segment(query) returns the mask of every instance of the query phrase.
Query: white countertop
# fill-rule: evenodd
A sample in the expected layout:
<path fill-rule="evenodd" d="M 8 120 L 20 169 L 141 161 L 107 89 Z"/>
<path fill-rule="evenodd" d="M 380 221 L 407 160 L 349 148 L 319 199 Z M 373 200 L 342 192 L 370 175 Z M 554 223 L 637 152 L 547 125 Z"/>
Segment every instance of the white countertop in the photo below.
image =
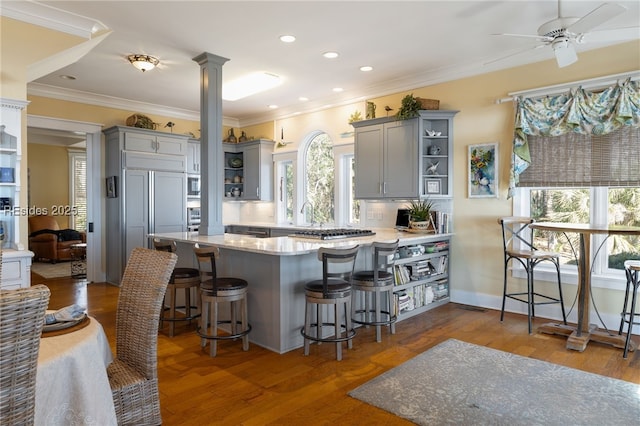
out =
<path fill-rule="evenodd" d="M 329 240 L 318 240 L 295 237 L 283 237 L 257 238 L 252 236 L 232 234 L 214 235 L 201 235 L 196 232 L 182 232 L 150 234 L 150 238 L 154 237 L 173 240 L 177 242 L 194 243 L 222 248 L 280 256 L 293 256 L 311 253 L 317 251 L 321 247 L 330 247 L 337 248 L 358 245 L 371 245 L 374 241 L 389 242 L 399 239 L 402 245 L 423 243 L 440 239 L 451 236 L 453 234 L 427 234 L 403 232 L 388 228 L 376 228 L 371 230 L 377 234 L 372 236 Z M 263 225 L 267 227 L 279 227 L 276 225 Z M 286 228 L 295 228 L 295 226 L 280 226 Z"/>

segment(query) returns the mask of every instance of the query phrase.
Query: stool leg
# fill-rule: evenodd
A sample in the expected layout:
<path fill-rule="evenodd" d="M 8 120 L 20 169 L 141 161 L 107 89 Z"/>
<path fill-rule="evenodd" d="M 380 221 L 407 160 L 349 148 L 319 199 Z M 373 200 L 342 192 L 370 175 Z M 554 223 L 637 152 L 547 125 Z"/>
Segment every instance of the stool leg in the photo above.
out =
<path fill-rule="evenodd" d="M 389 320 L 391 321 L 392 315 L 393 317 L 395 313 L 394 304 L 393 290 L 391 289 L 387 291 L 388 310 L 389 314 Z M 390 326 L 390 330 L 391 334 L 395 334 L 396 329 L 395 328 L 395 322 L 391 322 Z"/>
<path fill-rule="evenodd" d="M 319 339 L 322 338 L 323 332 L 322 333 L 323 323 L 323 309 L 321 304 L 317 304 L 317 325 L 316 329 L 317 335 L 315 336 Z M 323 343 L 319 341 L 318 340 L 317 344 L 320 345 Z"/>
<path fill-rule="evenodd" d="M 202 334 L 208 334 L 209 322 L 210 307 L 211 305 L 209 301 L 202 301 L 203 308 L 201 312 L 200 323 L 200 330 Z M 201 346 L 203 349 L 206 345 L 207 341 L 208 340 L 201 336 Z"/>
<path fill-rule="evenodd" d="M 212 315 L 211 322 L 212 330 L 210 335 L 214 337 L 210 343 L 210 356 L 215 357 L 217 353 L 217 339 L 215 339 L 218 333 L 217 331 L 218 321 L 218 304 L 217 299 L 211 302 L 212 308 Z"/>
<path fill-rule="evenodd" d="M 381 342 L 381 327 L 379 324 L 381 320 L 381 296 L 380 292 L 376 291 L 372 293 L 374 294 L 373 295 L 375 307 L 375 320 L 378 324 L 378 325 L 376 325 L 376 340 L 377 342 Z"/>
<path fill-rule="evenodd" d="M 230 315 L 231 333 L 233 334 L 237 334 L 237 317 L 238 319 L 237 310 L 237 301 L 234 301 L 230 302 Z"/>
<path fill-rule="evenodd" d="M 241 314 L 242 330 L 245 331 L 248 329 L 248 308 L 247 297 L 245 296 L 241 302 Z M 246 334 L 242 337 L 243 341 L 243 350 L 248 352 L 249 346 L 249 341 L 248 334 Z"/>
<path fill-rule="evenodd" d="M 630 271 L 626 270 L 627 279 L 626 288 L 623 306 L 623 309 L 621 313 L 621 320 L 619 330 L 619 335 L 621 335 L 623 331 L 623 327 L 625 322 L 625 314 L 627 311 L 627 307 L 629 299 L 629 293 L 631 285 L 632 276 Z"/>
<path fill-rule="evenodd" d="M 527 277 L 527 289 L 528 293 L 527 297 L 528 313 L 528 330 L 529 334 L 532 334 L 532 317 L 534 316 L 533 305 L 533 279 L 534 279 L 533 275 L 533 271 L 531 263 L 528 258 L 526 263 Z"/>
<path fill-rule="evenodd" d="M 338 305 L 337 302 L 334 306 L 334 321 L 335 333 L 335 337 L 338 338 L 340 337 L 340 318 Z M 337 341 L 339 342 L 336 342 L 336 358 L 338 361 L 342 360 L 342 342 Z"/>
<path fill-rule="evenodd" d="M 636 299 L 637 291 L 638 287 L 637 283 L 633 285 L 633 293 L 631 299 L 631 304 L 628 329 L 627 330 L 627 335 L 624 349 L 623 354 L 623 358 L 627 358 L 628 353 L 630 344 L 635 313 Z"/>
<path fill-rule="evenodd" d="M 170 308 L 169 335 L 170 337 L 174 337 L 175 325 L 175 320 L 174 322 L 175 317 L 176 299 L 176 290 L 175 286 L 172 285 L 169 292 L 170 298 Z"/>
<path fill-rule="evenodd" d="M 191 290 L 190 288 L 186 288 L 184 289 L 185 295 L 185 311 L 186 317 L 190 318 L 191 316 Z M 189 320 L 190 324 L 191 320 Z"/>
<path fill-rule="evenodd" d="M 312 318 L 312 311 L 308 308 L 310 308 L 309 303 L 307 300 L 305 303 L 305 324 L 304 329 L 305 335 L 310 335 L 310 331 Z M 304 355 L 309 355 L 309 348 L 310 340 L 305 337 L 304 338 Z"/>
<path fill-rule="evenodd" d="M 352 325 L 351 318 L 348 314 L 347 316 L 348 309 L 349 311 L 348 305 L 352 303 L 352 301 L 350 297 L 345 303 L 345 309 L 344 307 L 345 314 L 346 334 L 344 335 L 348 336 L 349 335 L 351 331 L 353 326 Z M 350 340 L 347 340 L 347 345 L 348 349 L 352 349 L 353 346 L 352 339 L 348 339 Z"/>

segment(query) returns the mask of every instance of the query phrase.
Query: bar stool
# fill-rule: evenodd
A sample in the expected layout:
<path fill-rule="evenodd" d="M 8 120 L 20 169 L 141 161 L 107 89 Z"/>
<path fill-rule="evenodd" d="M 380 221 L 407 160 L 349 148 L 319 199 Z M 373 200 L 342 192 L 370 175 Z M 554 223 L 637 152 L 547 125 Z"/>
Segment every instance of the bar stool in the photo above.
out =
<path fill-rule="evenodd" d="M 218 277 L 216 270 L 216 259 L 215 255 L 218 250 L 214 247 L 200 247 L 196 243 L 194 250 L 199 265 L 201 282 L 200 289 L 202 308 L 202 314 L 197 332 L 201 339 L 201 347 L 205 347 L 208 339 L 210 342 L 210 356 L 215 357 L 217 353 L 217 340 L 234 340 L 242 337 L 242 347 L 245 352 L 249 349 L 249 342 L 248 335 L 251 330 L 251 326 L 248 322 L 248 308 L 247 304 L 248 290 L 248 283 L 245 279 L 226 277 Z M 229 303 L 229 320 L 219 320 L 219 304 Z M 230 333 L 218 334 L 218 324 L 230 324 Z M 238 310 L 237 304 L 241 305 Z"/>
<path fill-rule="evenodd" d="M 528 217 L 504 217 L 497 220 L 502 229 L 504 256 L 504 287 L 500 321 L 503 321 L 506 299 L 510 298 L 527 304 L 528 310 L 528 333 L 532 334 L 532 319 L 535 315 L 535 305 L 560 304 L 564 324 L 567 324 L 562 292 L 559 257 L 557 253 L 538 250 L 532 243 L 532 230 L 528 227 L 535 219 Z M 534 268 L 543 261 L 549 261 L 554 265 L 557 273 L 558 297 L 537 293 L 534 288 Z M 517 291 L 509 292 L 507 286 L 509 266 L 509 261 L 518 261 L 523 268 L 527 276 L 527 291 Z M 518 243 L 523 247 L 518 247 Z"/>
<path fill-rule="evenodd" d="M 373 266 L 372 270 L 354 272 L 352 289 L 354 290 L 353 299 L 352 322 L 359 324 L 376 327 L 376 341 L 381 343 L 381 326 L 389 326 L 391 334 L 395 334 L 395 323 L 397 319 L 393 290 L 394 286 L 394 280 L 393 269 L 395 256 L 400 240 L 390 243 L 376 242 L 372 243 Z M 363 309 L 356 309 L 359 301 L 359 295 L 364 297 Z M 384 297 L 386 310 L 382 310 L 382 301 Z"/>
<path fill-rule="evenodd" d="M 305 283 L 305 324 L 301 331 L 304 341 L 304 355 L 308 355 L 310 342 L 329 342 L 336 343 L 336 358 L 339 362 L 342 358 L 342 343 L 346 340 L 348 349 L 352 349 L 352 340 L 356 333 L 351 322 L 351 292 L 352 278 L 355 265 L 355 261 L 359 246 L 343 249 L 321 247 L 318 251 L 318 259 L 322 261 L 323 273 L 323 278 Z M 334 315 L 333 322 L 324 322 L 322 305 L 334 305 Z M 334 335 L 324 336 L 322 326 L 334 326 Z M 340 307 L 344 308 L 344 323 L 340 321 Z M 313 309 L 315 305 L 316 311 L 316 322 L 313 322 Z M 317 330 L 314 336 L 311 332 L 312 327 Z M 341 330 L 344 329 L 344 337 Z"/>
<path fill-rule="evenodd" d="M 199 312 L 192 314 L 192 309 L 200 311 L 199 297 L 196 296 L 196 306 L 192 305 L 191 298 L 191 289 L 198 289 L 200 282 L 200 274 L 199 270 L 195 268 L 175 267 L 171 275 L 167 288 L 167 293 L 169 300 L 169 308 L 163 307 L 160 320 L 161 329 L 165 320 L 169 322 L 169 336 L 173 338 L 175 330 L 175 323 L 179 321 L 190 321 L 200 316 Z M 153 242 L 155 250 L 175 253 L 177 244 L 173 241 L 166 241 L 154 238 Z M 184 293 L 185 304 L 180 306 L 176 306 L 176 294 L 178 289 L 182 289 Z M 176 316 L 176 309 L 185 309 L 185 315 L 180 317 Z M 165 310 L 170 311 L 167 317 Z"/>
<path fill-rule="evenodd" d="M 640 322 L 633 321 L 635 317 L 640 315 L 640 313 L 636 313 L 635 309 L 637 297 L 637 293 L 640 286 L 640 260 L 628 260 L 624 262 L 625 271 L 627 279 L 625 296 L 623 308 L 621 315 L 621 321 L 619 331 L 619 335 L 621 335 L 623 331 L 623 327 L 626 322 L 628 325 L 626 340 L 623 353 L 623 358 L 627 358 L 630 345 L 633 325 L 640 325 Z M 630 306 L 628 308 L 629 296 L 631 294 Z"/>

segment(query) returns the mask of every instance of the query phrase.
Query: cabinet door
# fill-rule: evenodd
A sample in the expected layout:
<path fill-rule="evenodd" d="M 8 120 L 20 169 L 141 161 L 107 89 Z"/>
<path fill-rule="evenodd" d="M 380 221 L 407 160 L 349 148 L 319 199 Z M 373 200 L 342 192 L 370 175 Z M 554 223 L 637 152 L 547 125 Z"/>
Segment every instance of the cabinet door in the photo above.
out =
<path fill-rule="evenodd" d="M 156 233 L 181 232 L 186 231 L 186 179 L 184 174 L 171 172 L 153 172 L 153 214 L 151 215 L 153 222 L 151 229 Z"/>
<path fill-rule="evenodd" d="M 200 142 L 194 142 L 188 141 L 187 160 L 187 173 L 192 174 L 198 174 L 201 172 L 200 167 Z"/>
<path fill-rule="evenodd" d="M 418 120 L 412 119 L 384 124 L 384 145 L 383 194 L 384 198 L 414 198 L 419 196 L 419 185 L 418 166 L 419 162 L 418 141 Z"/>
<path fill-rule="evenodd" d="M 147 236 L 149 225 L 149 172 L 142 170 L 125 170 L 124 203 L 121 207 L 123 210 L 125 221 L 125 229 L 124 256 L 122 265 L 126 265 L 132 250 L 136 247 L 148 247 Z"/>
<path fill-rule="evenodd" d="M 156 136 L 151 134 L 147 134 L 134 132 L 124 132 L 124 142 L 123 144 L 124 150 L 147 152 L 156 153 Z"/>
<path fill-rule="evenodd" d="M 260 159 L 260 145 L 255 145 L 253 146 L 249 146 L 244 149 L 244 168 L 243 199 L 250 200 L 260 200 L 260 166 L 261 168 Z"/>
<path fill-rule="evenodd" d="M 377 199 L 382 197 L 383 175 L 383 137 L 384 133 L 382 124 L 357 128 L 355 132 L 355 145 L 354 149 L 355 163 L 355 198 L 360 199 Z"/>
<path fill-rule="evenodd" d="M 161 154 L 178 155 L 186 156 L 187 144 L 186 140 L 180 139 L 174 137 L 158 135 L 156 138 L 156 152 Z"/>

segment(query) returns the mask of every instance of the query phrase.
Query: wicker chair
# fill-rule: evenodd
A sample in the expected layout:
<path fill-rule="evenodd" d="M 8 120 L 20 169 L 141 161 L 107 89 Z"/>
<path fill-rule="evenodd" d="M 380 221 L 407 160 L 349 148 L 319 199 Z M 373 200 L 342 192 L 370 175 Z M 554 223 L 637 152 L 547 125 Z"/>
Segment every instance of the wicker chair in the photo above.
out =
<path fill-rule="evenodd" d="M 12 290 L 0 291 L 0 425 L 34 425 L 35 405 L 35 392 L 37 363 L 44 317 L 50 297 L 50 290 L 45 285 L 37 285 L 27 288 Z"/>
<path fill-rule="evenodd" d="M 167 284 L 177 260 L 176 254 L 140 248 L 135 248 L 132 252 L 125 270 L 119 295 L 116 317 L 116 359 L 108 366 L 107 371 L 111 387 L 119 425 L 156 425 L 161 424 L 157 371 L 157 346 L 159 319 Z"/>

